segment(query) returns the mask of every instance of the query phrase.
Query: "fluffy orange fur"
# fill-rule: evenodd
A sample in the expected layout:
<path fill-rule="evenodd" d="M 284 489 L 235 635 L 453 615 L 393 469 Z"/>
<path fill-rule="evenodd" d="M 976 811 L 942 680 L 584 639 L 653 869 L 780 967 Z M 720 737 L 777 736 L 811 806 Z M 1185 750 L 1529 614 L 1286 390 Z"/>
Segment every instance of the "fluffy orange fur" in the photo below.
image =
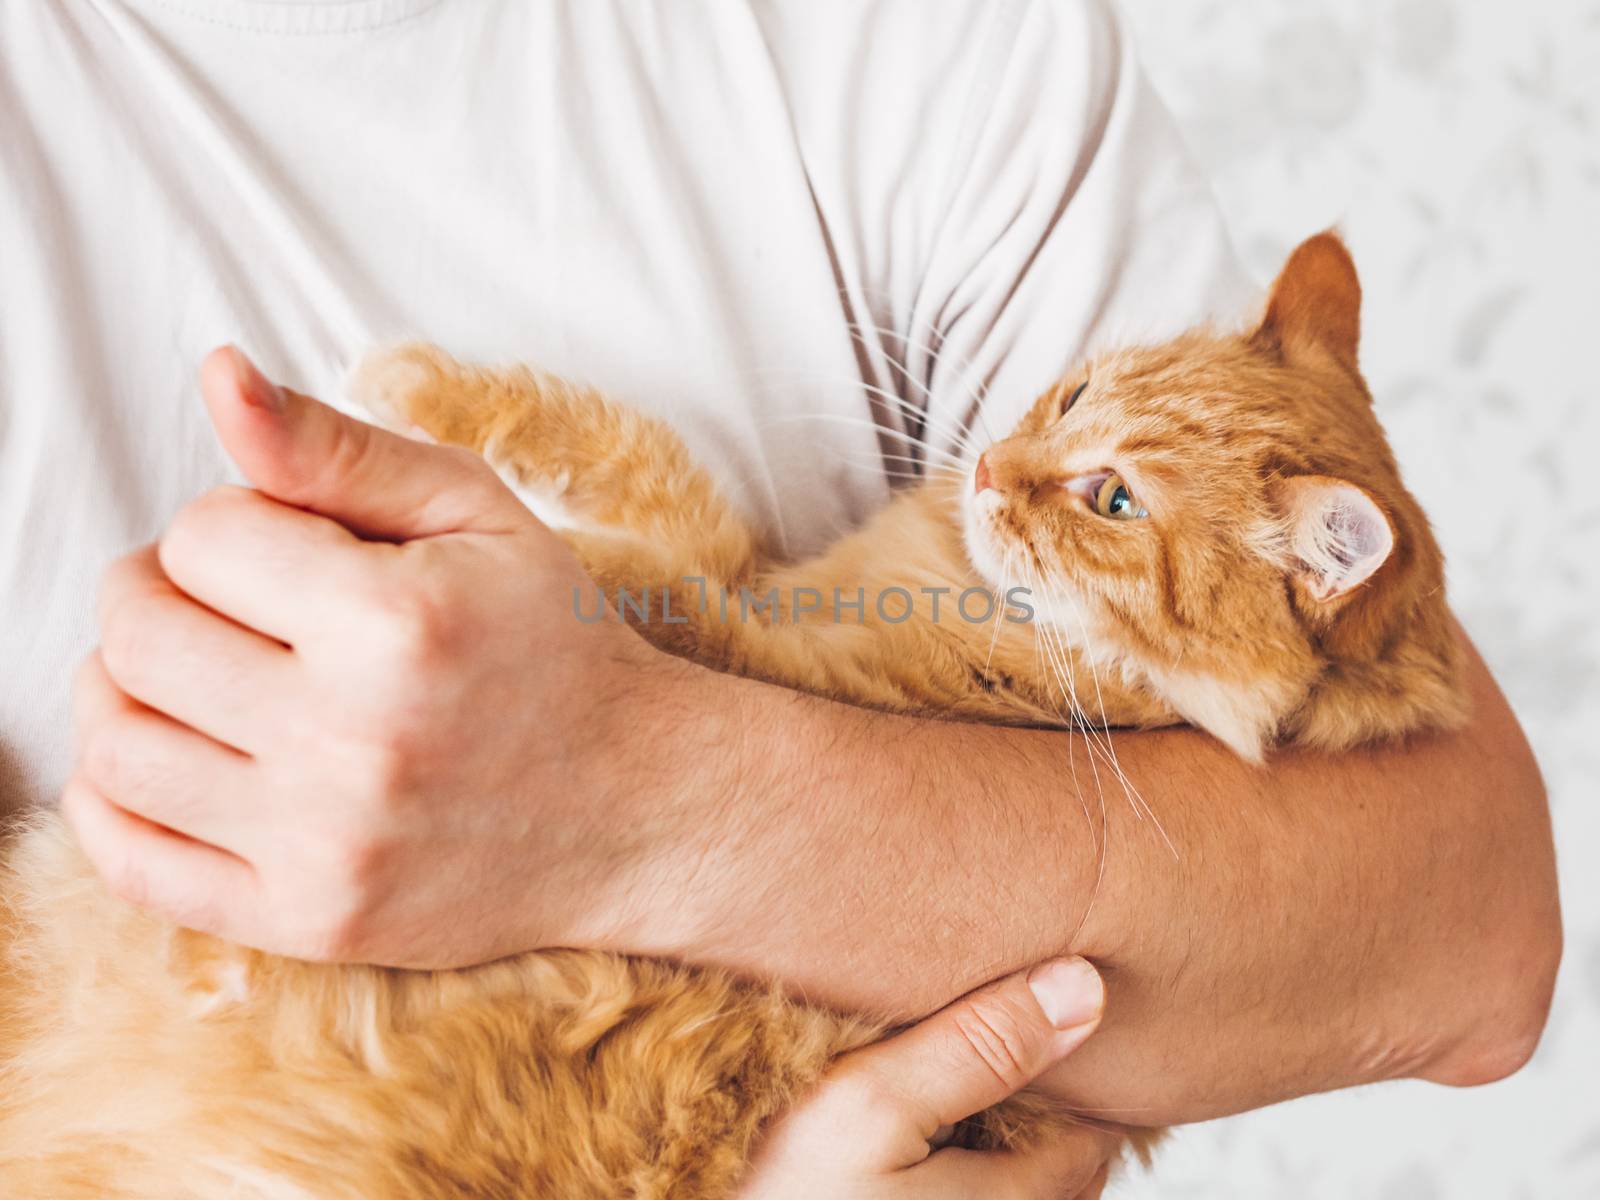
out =
<path fill-rule="evenodd" d="M 1162 345 L 1103 355 L 1052 389 L 976 466 L 903 492 L 867 525 L 808 562 L 777 562 L 663 424 L 527 369 L 477 370 L 420 345 L 371 357 L 355 379 L 356 396 L 386 421 L 482 452 L 540 511 L 558 510 L 564 535 L 602 589 L 652 597 L 638 632 L 666 650 L 724 669 L 886 710 L 1041 726 L 1198 724 L 1252 760 L 1286 741 L 1333 750 L 1460 722 L 1464 711 L 1438 553 L 1421 510 L 1402 484 L 1356 366 L 1360 287 L 1343 244 L 1323 234 L 1297 249 L 1274 287 L 1263 321 L 1244 334 L 1191 333 Z M 668 1197 L 691 1200 L 731 1195 L 757 1133 L 841 1052 L 882 1033 L 881 1023 L 823 1012 L 712 972 L 583 952 L 537 952 L 464 972 L 414 972 L 292 963 L 168 927 L 108 898 L 55 817 L 43 816 L 26 830 L 8 857 L 0 911 L 0 1192 L 9 1197 L 78 1198 Z M 1016 1142 L 1062 1118 L 1043 1101 L 1020 1097 L 967 1131 L 976 1145 Z M 1001 594 L 987 620 L 961 619 L 956 599 L 973 587 Z M 740 594 L 779 601 L 739 619 Z M 1102 511 L 1119 484 L 1132 520 Z M 1025 586 L 1032 622 L 1003 595 Z"/>

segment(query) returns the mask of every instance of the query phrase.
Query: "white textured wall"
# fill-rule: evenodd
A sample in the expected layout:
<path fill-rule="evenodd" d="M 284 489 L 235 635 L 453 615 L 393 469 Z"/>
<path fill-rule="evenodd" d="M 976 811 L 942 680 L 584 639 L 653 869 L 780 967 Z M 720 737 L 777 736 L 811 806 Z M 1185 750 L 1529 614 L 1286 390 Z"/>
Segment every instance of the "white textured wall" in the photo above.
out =
<path fill-rule="evenodd" d="M 1589 0 L 1124 0 L 1150 72 L 1212 178 L 1246 260 L 1265 281 L 1300 236 L 1337 222 L 1347 234 L 1366 282 L 1363 363 L 1410 482 L 1435 520 L 1448 558 L 1453 603 L 1498 675 L 1528 730 L 1550 785 L 1561 863 L 1568 943 L 1554 1013 L 1539 1054 L 1517 1078 L 1470 1092 L 1403 1083 L 1321 1097 L 1183 1131 L 1149 1178 L 1133 1177 L 1114 1193 L 1124 1198 L 1239 1197 L 1432 1200 L 1600 1198 L 1600 481 L 1600 2 Z M 1462 963 L 1462 988 L 1472 987 L 1472 964 Z"/>

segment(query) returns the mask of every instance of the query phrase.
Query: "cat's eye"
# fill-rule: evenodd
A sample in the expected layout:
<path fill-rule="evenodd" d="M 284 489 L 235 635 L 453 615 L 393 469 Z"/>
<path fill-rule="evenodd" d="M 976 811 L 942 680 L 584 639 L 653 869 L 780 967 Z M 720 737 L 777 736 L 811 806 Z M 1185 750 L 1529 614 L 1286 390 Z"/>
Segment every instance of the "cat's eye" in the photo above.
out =
<path fill-rule="evenodd" d="M 1060 412 L 1063 415 L 1070 410 L 1081 396 L 1087 387 L 1088 380 L 1086 379 L 1076 387 L 1067 398 L 1061 407 Z"/>
<path fill-rule="evenodd" d="M 1095 495 L 1094 508 L 1099 515 L 1116 520 L 1133 520 L 1148 517 L 1148 512 L 1134 497 L 1124 480 L 1114 472 L 1106 477 Z"/>

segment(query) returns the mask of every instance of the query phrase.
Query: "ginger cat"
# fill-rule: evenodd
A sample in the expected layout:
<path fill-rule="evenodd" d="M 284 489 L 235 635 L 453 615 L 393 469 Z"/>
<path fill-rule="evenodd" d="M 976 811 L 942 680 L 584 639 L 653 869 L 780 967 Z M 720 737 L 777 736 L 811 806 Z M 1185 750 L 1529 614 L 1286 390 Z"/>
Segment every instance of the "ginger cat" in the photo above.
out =
<path fill-rule="evenodd" d="M 1465 715 L 1438 551 L 1421 510 L 1402 484 L 1357 368 L 1360 285 L 1342 243 L 1325 233 L 1298 248 L 1275 283 L 1263 320 L 1244 334 L 1189 333 L 1162 345 L 1102 355 L 1046 392 L 1014 431 L 968 466 L 903 491 L 866 526 L 807 563 L 777 563 L 663 424 L 526 369 L 464 368 L 438 350 L 414 346 L 370 358 L 354 380 L 357 397 L 387 422 L 482 452 L 540 512 L 558 506 L 564 534 L 604 593 L 656 645 L 712 666 L 878 708 L 984 721 L 1079 727 L 1194 723 L 1254 762 L 1279 742 L 1333 749 L 1458 724 Z M 18 1200 L 542 1197 L 711 1199 L 732 1196 L 755 1135 L 842 1051 L 879 1035 L 883 1023 L 819 1011 L 712 972 L 583 952 L 538 952 L 455 973 L 320 966 L 279 959 L 161 924 L 107 897 L 54 816 L 37 818 L 11 851 L 0 894 L 0 1194 Z M 1026 1094 L 971 1123 L 969 1143 L 1008 1144 L 1064 1117 Z M 739 605 L 778 592 L 772 610 Z"/>

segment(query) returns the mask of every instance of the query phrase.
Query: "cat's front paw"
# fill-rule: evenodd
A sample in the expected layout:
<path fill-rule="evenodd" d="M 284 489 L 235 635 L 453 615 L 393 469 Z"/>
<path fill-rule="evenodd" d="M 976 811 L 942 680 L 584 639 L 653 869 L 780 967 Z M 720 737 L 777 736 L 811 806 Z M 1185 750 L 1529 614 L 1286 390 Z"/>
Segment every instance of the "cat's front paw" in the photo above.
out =
<path fill-rule="evenodd" d="M 348 400 L 379 425 L 410 437 L 424 436 L 432 440 L 436 435 L 428 427 L 424 401 L 439 390 L 459 368 L 454 360 L 441 349 L 422 343 L 407 343 L 375 348 L 366 353 L 348 377 L 345 390 Z"/>

